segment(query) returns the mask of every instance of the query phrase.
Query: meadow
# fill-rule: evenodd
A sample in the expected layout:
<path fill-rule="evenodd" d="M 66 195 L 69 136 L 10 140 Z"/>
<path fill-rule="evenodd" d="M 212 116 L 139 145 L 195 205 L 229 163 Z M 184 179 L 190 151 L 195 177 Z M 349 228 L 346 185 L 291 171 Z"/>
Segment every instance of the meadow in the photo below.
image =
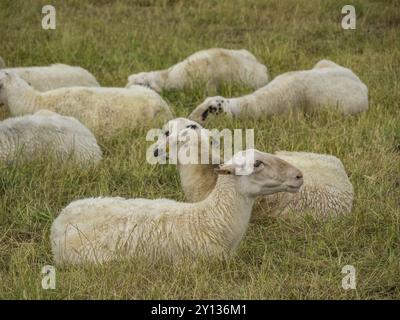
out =
<path fill-rule="evenodd" d="M 62 208 L 75 199 L 94 196 L 109 196 L 184 199 L 176 168 L 172 165 L 149 165 L 144 157 L 150 144 L 144 139 L 148 128 L 126 129 L 111 137 L 97 137 L 105 156 L 100 166 L 83 169 L 70 165 L 61 166 L 40 161 L 31 163 L 0 164 L 0 299 L 400 299 L 400 3 L 395 0 L 352 0 L 357 16 L 356 30 L 343 30 L 341 8 L 350 1 L 286 0 L 141 0 L 133 1 L 85 0 L 52 1 L 57 13 L 57 30 L 43 30 L 41 9 L 48 1 L 0 0 L 0 54 L 9 66 L 46 65 L 59 62 L 82 66 L 92 72 L 103 86 L 125 86 L 128 75 L 141 71 L 166 68 L 198 50 L 211 47 L 246 48 L 268 67 L 271 78 L 290 70 L 309 69 L 321 59 L 330 59 L 353 70 L 369 88 L 370 107 L 366 113 L 345 117 L 331 111 L 295 116 L 278 116 L 257 120 L 216 117 L 207 122 L 206 128 L 255 128 L 255 148 L 268 152 L 279 150 L 304 151 L 333 154 L 343 161 L 355 190 L 354 208 L 351 214 L 322 220 L 312 216 L 266 217 L 251 224 L 234 258 L 225 262 L 206 262 L 176 267 L 133 260 L 99 266 L 63 267 L 56 270 L 56 290 L 42 290 L 41 267 L 53 264 L 49 239 L 49 227 Z M 186 116 L 208 96 L 201 86 L 190 90 L 162 92 L 163 96 L 171 106 L 176 116 Z M 352 264 L 356 269 L 356 290 L 342 289 L 342 267 Z M 248 88 L 225 86 L 218 94 L 229 97 L 249 92 Z M 1 110 L 1 119 L 8 117 L 7 111 Z"/>

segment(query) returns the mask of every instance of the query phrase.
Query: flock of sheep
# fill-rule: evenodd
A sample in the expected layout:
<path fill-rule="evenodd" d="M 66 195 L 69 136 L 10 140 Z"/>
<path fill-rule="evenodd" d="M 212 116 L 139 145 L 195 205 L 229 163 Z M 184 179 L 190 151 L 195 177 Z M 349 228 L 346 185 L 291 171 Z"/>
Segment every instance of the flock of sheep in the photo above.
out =
<path fill-rule="evenodd" d="M 82 68 L 59 64 L 43 67 L 6 68 L 0 56 L 0 104 L 7 108 L 12 118 L 0 122 L 0 160 L 8 165 L 20 157 L 29 162 L 45 154 L 50 156 L 48 161 L 75 161 L 81 165 L 96 164 L 102 160 L 102 152 L 95 137 L 101 134 L 112 135 L 121 127 L 150 126 L 155 119 L 165 122 L 163 129 L 167 143 L 182 147 L 180 143 L 169 138 L 171 128 L 176 128 L 174 134 L 199 133 L 208 117 L 224 113 L 230 116 L 260 118 L 275 114 L 294 112 L 307 112 L 327 107 L 338 109 L 345 115 L 368 110 L 368 90 L 364 83 L 349 69 L 327 60 L 320 61 L 312 69 L 285 73 L 269 82 L 268 70 L 248 50 L 231 50 L 216 48 L 198 52 L 165 70 L 139 73 L 129 76 L 126 88 L 102 88 L 92 74 Z M 198 257 L 225 259 L 232 255 L 243 237 L 252 216 L 263 214 L 275 215 L 312 213 L 321 216 L 349 213 L 352 208 L 354 192 L 342 162 L 333 155 L 283 151 L 271 154 L 249 149 L 236 154 L 224 164 L 185 164 L 178 161 L 177 166 L 187 202 L 159 199 L 90 198 L 74 201 L 62 210 L 52 225 L 50 238 L 55 261 L 59 264 L 94 263 L 139 256 L 153 262 L 159 260 L 175 262 Z M 218 90 L 222 83 L 238 84 L 255 89 L 252 93 L 237 98 L 213 97 L 207 98 L 186 118 L 174 118 L 169 106 L 159 93 L 170 89 L 181 90 L 200 80 L 207 89 Z M 154 151 L 154 157 L 167 156 L 166 144 L 159 144 Z M 198 134 L 197 148 L 201 149 L 211 143 Z M 246 166 L 251 166 L 251 175 L 236 174 Z M 261 212 L 253 212 L 254 202 L 263 204 Z"/>

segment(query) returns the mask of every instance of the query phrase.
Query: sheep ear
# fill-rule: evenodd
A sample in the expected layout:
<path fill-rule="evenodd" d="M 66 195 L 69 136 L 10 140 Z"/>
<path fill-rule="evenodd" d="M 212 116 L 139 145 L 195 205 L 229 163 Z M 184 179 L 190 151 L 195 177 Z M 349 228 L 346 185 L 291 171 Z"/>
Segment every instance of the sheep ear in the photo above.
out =
<path fill-rule="evenodd" d="M 221 174 L 228 175 L 234 174 L 235 170 L 234 166 L 230 165 L 220 165 L 219 168 L 214 169 L 214 170 L 217 174 Z"/>

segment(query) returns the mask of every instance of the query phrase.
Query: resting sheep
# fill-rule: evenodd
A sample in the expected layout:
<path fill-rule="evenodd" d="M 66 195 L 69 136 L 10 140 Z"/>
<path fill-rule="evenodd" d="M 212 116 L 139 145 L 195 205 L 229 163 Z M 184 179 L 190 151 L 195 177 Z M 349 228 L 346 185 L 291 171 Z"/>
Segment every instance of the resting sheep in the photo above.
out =
<path fill-rule="evenodd" d="M 96 133 L 103 132 L 112 133 L 118 129 L 128 126 L 132 127 L 144 124 L 151 121 L 156 118 L 165 119 L 171 118 L 171 112 L 167 104 L 155 91 L 141 86 L 136 86 L 130 89 L 120 88 L 88 87 L 76 87 L 64 88 L 43 92 L 36 91 L 15 73 L 0 71 L 0 98 L 9 109 L 12 116 L 31 114 L 42 108 L 48 109 L 61 114 L 75 117 Z"/>
<path fill-rule="evenodd" d="M 276 156 L 295 166 L 303 172 L 304 183 L 298 194 L 285 193 L 265 196 L 260 201 L 263 210 L 272 215 L 282 215 L 290 211 L 300 214 L 310 212 L 322 217 L 335 214 L 351 213 L 354 194 L 353 187 L 340 160 L 332 155 L 317 154 L 313 153 L 280 151 L 275 153 Z M 205 199 L 213 189 L 218 176 L 214 173 L 214 163 L 219 163 L 219 159 L 215 159 L 215 155 L 210 152 L 210 164 L 183 164 L 178 161 L 177 165 L 183 190 L 188 201 L 195 202 Z M 195 122 L 184 118 L 177 118 L 164 125 L 163 130 L 170 137 L 187 128 L 198 131 L 199 140 L 204 139 L 199 133 L 203 126 Z M 166 144 L 177 143 L 168 138 L 160 143 L 155 145 L 154 156 L 159 158 L 166 155 Z M 198 157 L 209 145 L 208 140 L 198 144 L 196 139 L 193 143 L 199 148 Z M 190 148 L 190 144 L 184 143 L 186 147 Z M 183 144 L 178 144 L 178 149 Z"/>
<path fill-rule="evenodd" d="M 368 109 L 368 88 L 352 71 L 328 60 L 322 60 L 315 65 L 313 69 L 309 70 L 284 73 L 273 80 L 267 85 L 250 94 L 238 98 L 209 97 L 192 112 L 189 118 L 200 123 L 204 122 L 210 114 L 216 114 L 225 113 L 234 117 L 246 116 L 256 118 L 291 112 L 307 112 L 326 107 L 338 108 L 345 115 L 361 112 Z"/>
<path fill-rule="evenodd" d="M 88 71 L 80 67 L 61 64 L 55 64 L 48 66 L 23 67 L 13 68 L 6 68 L 1 71 L 14 72 L 31 85 L 35 90 L 42 92 L 64 87 L 73 87 L 77 86 L 92 87 L 96 87 L 100 86 L 95 77 Z M 1 68 L 1 60 L 0 62 L 0 70 Z"/>
<path fill-rule="evenodd" d="M 102 198 L 92 198 L 75 201 L 64 208 L 52 224 L 51 231 L 51 244 L 56 264 L 70 263 L 75 264 L 87 262 L 100 263 L 111 260 L 130 258 L 144 259 L 154 263 L 160 261 L 176 263 L 190 259 L 204 258 L 211 259 L 225 259 L 231 256 L 243 237 L 247 228 L 254 200 L 257 196 L 271 194 L 282 191 L 297 192 L 302 184 L 302 176 L 300 171 L 286 162 L 272 155 L 254 150 L 248 150 L 237 154 L 217 171 L 219 175 L 214 189 L 206 199 L 197 203 L 186 203 L 165 199 L 150 200 L 146 199 Z M 252 173 L 248 175 L 239 174 L 248 168 Z M 238 160 L 247 159 L 244 163 Z"/>
<path fill-rule="evenodd" d="M 40 110 L 34 114 L 20 117 L 11 118 L 0 122 L 0 161 L 7 163 L 13 162 L 19 157 L 25 161 L 29 161 L 40 158 L 47 155 L 60 162 L 71 161 L 82 164 L 98 163 L 102 158 L 102 153 L 93 134 L 83 125 L 77 120 L 71 117 L 62 116 L 47 110 Z"/>
<path fill-rule="evenodd" d="M 267 68 L 263 65 L 247 50 L 232 50 L 217 48 L 213 48 L 194 53 L 182 61 L 164 70 L 148 72 L 143 72 L 129 76 L 127 87 L 134 85 L 145 85 L 159 92 L 164 89 L 176 89 L 180 90 L 193 84 L 193 81 L 205 82 L 209 90 L 215 90 L 223 83 L 231 83 L 243 85 L 256 89 L 261 87 L 268 83 L 268 75 Z"/>

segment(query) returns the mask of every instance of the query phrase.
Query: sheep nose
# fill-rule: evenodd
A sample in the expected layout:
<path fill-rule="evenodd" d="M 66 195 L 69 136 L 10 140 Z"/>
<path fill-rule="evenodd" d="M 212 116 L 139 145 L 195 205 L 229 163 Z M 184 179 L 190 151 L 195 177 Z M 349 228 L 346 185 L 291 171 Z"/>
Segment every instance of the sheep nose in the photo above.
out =
<path fill-rule="evenodd" d="M 158 157 L 159 153 L 159 151 L 157 147 L 154 151 L 154 157 Z"/>

